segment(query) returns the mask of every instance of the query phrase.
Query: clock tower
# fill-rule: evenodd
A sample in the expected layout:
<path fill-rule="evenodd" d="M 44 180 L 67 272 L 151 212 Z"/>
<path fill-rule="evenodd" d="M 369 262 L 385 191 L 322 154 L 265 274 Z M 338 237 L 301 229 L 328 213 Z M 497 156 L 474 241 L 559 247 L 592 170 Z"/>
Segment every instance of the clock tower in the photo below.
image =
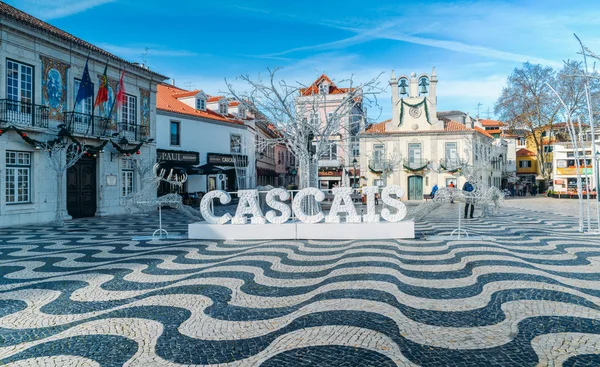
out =
<path fill-rule="evenodd" d="M 434 67 L 431 74 L 417 74 L 413 72 L 409 76 L 403 75 L 396 77 L 393 70 L 389 81 L 392 92 L 392 117 L 391 121 L 387 123 L 386 131 L 421 131 L 443 129 L 443 123 L 437 120 L 437 110 L 436 106 L 437 102 L 436 89 L 438 80 Z"/>

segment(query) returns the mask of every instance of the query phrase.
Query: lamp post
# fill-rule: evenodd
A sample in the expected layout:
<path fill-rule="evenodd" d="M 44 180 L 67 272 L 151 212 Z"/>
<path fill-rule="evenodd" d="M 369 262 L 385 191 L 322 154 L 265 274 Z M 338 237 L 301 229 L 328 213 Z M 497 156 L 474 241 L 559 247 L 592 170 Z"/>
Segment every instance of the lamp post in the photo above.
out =
<path fill-rule="evenodd" d="M 354 158 L 352 164 L 353 162 L 354 178 L 353 187 L 356 188 L 356 168 L 357 162 L 356 158 Z"/>

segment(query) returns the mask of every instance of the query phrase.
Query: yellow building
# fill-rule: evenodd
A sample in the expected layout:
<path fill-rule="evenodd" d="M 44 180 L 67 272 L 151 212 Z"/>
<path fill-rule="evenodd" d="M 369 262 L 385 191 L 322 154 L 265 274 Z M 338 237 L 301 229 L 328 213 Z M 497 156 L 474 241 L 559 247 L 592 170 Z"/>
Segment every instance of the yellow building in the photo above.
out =
<path fill-rule="evenodd" d="M 536 178 L 540 175 L 537 154 L 525 148 L 520 148 L 516 153 L 517 172 L 517 176 L 520 180 L 521 184 L 525 184 L 526 185 L 536 183 Z"/>

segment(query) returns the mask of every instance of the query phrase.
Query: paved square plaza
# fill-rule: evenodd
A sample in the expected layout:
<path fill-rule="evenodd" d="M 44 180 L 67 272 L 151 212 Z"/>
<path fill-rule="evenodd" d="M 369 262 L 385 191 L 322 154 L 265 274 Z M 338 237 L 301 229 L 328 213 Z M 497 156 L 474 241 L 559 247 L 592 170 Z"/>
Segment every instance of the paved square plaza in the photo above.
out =
<path fill-rule="evenodd" d="M 159 241 L 131 240 L 136 236 L 152 234 L 158 223 L 156 216 L 96 218 L 72 221 L 61 230 L 40 226 L 0 229 L 0 365 L 21 366 L 343 366 L 600 366 L 600 236 L 577 233 L 577 222 L 570 202 L 557 214 L 548 209 L 548 199 L 510 199 L 498 217 L 468 219 L 463 226 L 473 236 L 487 236 L 486 240 L 431 240 L 431 236 L 449 234 L 456 226 L 457 204 L 443 206 L 425 220 L 416 223 L 416 240 L 340 241 L 269 241 L 223 242 L 177 239 Z M 165 210 L 164 227 L 172 233 L 185 233 L 188 220 Z"/>

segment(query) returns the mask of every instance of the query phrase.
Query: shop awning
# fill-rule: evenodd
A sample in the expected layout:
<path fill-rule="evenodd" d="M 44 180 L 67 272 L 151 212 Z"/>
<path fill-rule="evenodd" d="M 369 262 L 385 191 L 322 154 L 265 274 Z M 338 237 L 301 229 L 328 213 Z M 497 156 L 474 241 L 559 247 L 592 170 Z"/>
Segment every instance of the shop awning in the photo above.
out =
<path fill-rule="evenodd" d="M 257 172 L 257 176 L 270 176 L 274 177 L 278 176 L 275 170 L 273 170 L 265 168 L 257 167 L 256 172 Z"/>
<path fill-rule="evenodd" d="M 194 173 L 189 173 L 187 174 L 208 175 L 222 173 L 223 171 L 224 170 L 211 164 L 208 163 L 200 166 L 192 166 L 190 171 Z"/>

